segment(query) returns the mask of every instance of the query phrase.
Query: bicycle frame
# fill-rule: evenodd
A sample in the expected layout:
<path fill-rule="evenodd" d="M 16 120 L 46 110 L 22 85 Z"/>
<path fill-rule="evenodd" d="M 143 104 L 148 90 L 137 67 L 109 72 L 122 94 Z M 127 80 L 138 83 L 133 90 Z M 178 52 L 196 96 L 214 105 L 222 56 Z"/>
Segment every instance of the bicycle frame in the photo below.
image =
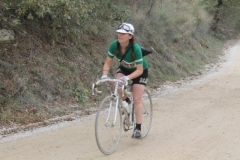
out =
<path fill-rule="evenodd" d="M 119 96 L 117 91 L 118 83 L 120 82 L 116 82 L 114 92 L 111 96 L 115 99 L 117 100 L 115 107 L 116 107 L 115 111 L 114 120 L 112 124 L 112 126 L 114 126 L 116 122 L 118 111 L 117 106 L 118 108 L 119 100 Z M 112 107 L 112 102 L 110 102 L 110 105 L 108 115 L 105 123 L 106 125 L 108 121 L 110 116 L 110 112 L 113 106 L 114 107 L 113 105 Z"/>
<path fill-rule="evenodd" d="M 115 85 L 113 94 L 111 95 L 113 98 L 117 98 L 117 102 L 115 107 L 118 107 L 119 101 L 119 96 L 118 91 L 119 87 L 119 83 L 123 83 L 123 81 L 119 79 L 102 79 L 104 80 L 100 80 L 96 82 L 96 83 L 92 85 L 92 95 L 94 95 L 96 91 L 96 93 L 102 93 L 102 91 L 99 91 L 97 88 L 98 85 L 102 83 L 109 82 L 116 82 Z M 133 123 L 133 117 L 132 112 L 133 104 L 131 104 L 130 112 L 130 116 L 129 117 L 125 110 L 124 109 L 124 114 L 128 117 L 129 123 L 131 126 Z M 127 80 L 124 85 L 123 84 L 121 88 L 122 92 L 123 93 L 124 93 L 128 95 L 131 95 L 132 93 L 127 91 L 127 87 L 128 83 Z M 110 113 L 111 108 L 113 107 L 111 103 L 110 105 L 108 114 L 105 124 L 106 125 L 109 119 Z M 113 126 L 115 125 L 118 112 L 117 108 L 115 111 L 114 121 L 112 125 Z M 121 95 L 124 96 L 124 94 Z"/>

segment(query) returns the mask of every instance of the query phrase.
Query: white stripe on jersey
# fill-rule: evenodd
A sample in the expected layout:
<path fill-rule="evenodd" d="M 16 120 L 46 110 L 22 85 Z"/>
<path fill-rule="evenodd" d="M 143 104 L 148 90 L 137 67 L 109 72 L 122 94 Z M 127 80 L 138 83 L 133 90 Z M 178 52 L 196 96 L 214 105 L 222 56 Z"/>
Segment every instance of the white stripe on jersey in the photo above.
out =
<path fill-rule="evenodd" d="M 137 60 L 135 60 L 135 63 L 143 61 L 142 57 L 141 59 Z"/>
<path fill-rule="evenodd" d="M 108 55 L 112 57 L 114 57 L 114 55 L 108 51 Z"/>

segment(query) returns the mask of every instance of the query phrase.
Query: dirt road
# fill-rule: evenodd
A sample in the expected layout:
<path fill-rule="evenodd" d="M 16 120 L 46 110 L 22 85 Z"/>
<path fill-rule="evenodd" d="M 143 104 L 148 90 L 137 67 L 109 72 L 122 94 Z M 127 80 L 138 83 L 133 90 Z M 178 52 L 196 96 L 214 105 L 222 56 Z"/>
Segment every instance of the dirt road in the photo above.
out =
<path fill-rule="evenodd" d="M 54 160 L 101 159 L 138 159 L 181 160 L 240 160 L 240 76 L 240 41 L 227 50 L 229 51 L 227 61 L 219 70 L 210 75 L 206 75 L 199 80 L 193 85 L 186 86 L 168 94 L 160 96 L 154 98 L 154 113 L 152 127 L 147 137 L 142 140 L 135 140 L 130 138 L 130 133 L 123 133 L 120 144 L 115 152 L 108 156 L 103 155 L 98 149 L 95 141 L 94 132 L 94 116 L 90 116 L 86 118 L 60 126 L 51 129 L 47 128 L 43 131 L 29 132 L 27 136 L 18 135 L 18 138 L 13 136 L 10 140 L 4 142 L 4 138 L 0 139 L 0 160 Z"/>

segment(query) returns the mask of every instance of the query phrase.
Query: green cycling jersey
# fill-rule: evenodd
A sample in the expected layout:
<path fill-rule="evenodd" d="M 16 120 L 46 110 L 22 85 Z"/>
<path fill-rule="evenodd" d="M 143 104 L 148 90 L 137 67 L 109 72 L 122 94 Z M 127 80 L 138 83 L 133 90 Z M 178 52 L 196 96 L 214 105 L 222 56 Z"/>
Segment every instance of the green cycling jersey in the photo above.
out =
<path fill-rule="evenodd" d="M 146 60 L 142 55 L 142 51 L 140 47 L 137 43 L 134 43 L 134 47 L 133 45 L 134 51 L 134 60 L 132 56 L 131 57 L 132 51 L 132 49 L 128 49 L 131 47 L 131 44 L 128 45 L 124 54 L 126 54 L 126 55 L 120 64 L 120 67 L 124 67 L 126 69 L 130 71 L 135 71 L 136 69 L 136 65 L 141 64 L 143 65 L 143 69 L 144 69 L 148 68 L 148 64 Z M 121 54 L 117 55 L 117 40 L 114 40 L 110 45 L 108 53 L 108 57 L 111 58 L 112 58 L 116 57 L 119 62 L 122 59 L 123 55 Z"/>

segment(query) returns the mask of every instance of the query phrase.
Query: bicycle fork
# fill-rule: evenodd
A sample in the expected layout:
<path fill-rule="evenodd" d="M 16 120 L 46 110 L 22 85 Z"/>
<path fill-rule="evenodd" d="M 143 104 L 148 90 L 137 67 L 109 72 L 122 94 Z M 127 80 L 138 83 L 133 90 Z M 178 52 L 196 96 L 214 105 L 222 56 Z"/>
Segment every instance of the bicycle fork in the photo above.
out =
<path fill-rule="evenodd" d="M 118 112 L 119 107 L 118 109 L 119 103 L 119 97 L 117 93 L 118 91 L 118 83 L 120 82 L 116 82 L 115 85 L 114 93 L 112 94 L 112 98 L 115 99 L 116 99 L 116 103 L 115 106 L 112 105 L 113 101 L 110 102 L 109 111 L 108 109 L 108 114 L 105 124 L 106 127 L 108 124 L 109 119 L 111 112 L 111 110 L 114 106 L 115 108 L 114 120 L 113 123 L 111 125 L 112 127 L 115 126 Z M 124 89 L 122 86 L 122 91 L 123 93 Z"/>
<path fill-rule="evenodd" d="M 108 126 L 109 125 L 108 121 L 109 123 L 110 114 L 111 116 L 111 111 L 113 108 L 114 107 L 115 107 L 114 120 L 111 124 L 111 121 L 110 124 L 112 127 L 115 126 L 118 112 L 118 108 L 119 98 L 117 98 L 113 95 L 112 94 L 113 97 L 111 98 L 116 99 L 116 104 L 117 105 L 113 106 L 113 102 L 111 99 L 110 104 L 108 111 L 107 120 L 106 118 L 105 126 Z"/>

